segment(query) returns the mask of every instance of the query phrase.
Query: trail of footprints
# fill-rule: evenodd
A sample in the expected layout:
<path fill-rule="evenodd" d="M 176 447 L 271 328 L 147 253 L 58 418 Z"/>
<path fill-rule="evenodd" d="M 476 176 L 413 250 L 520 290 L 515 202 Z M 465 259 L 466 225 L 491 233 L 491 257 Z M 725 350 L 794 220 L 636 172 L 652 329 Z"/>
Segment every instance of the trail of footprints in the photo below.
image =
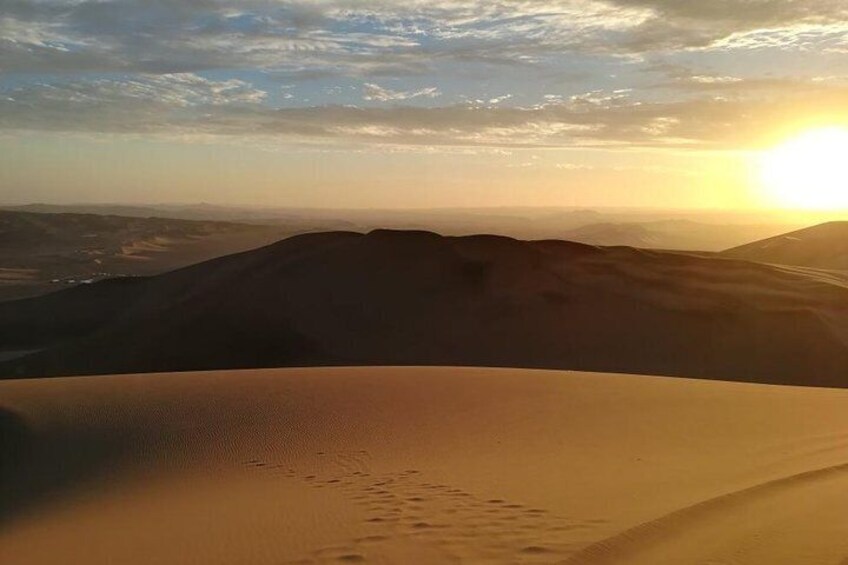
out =
<path fill-rule="evenodd" d="M 321 548 L 305 559 L 290 563 L 348 563 L 369 562 L 369 555 L 381 555 L 380 544 L 395 542 L 399 536 L 406 536 L 418 542 L 436 547 L 446 561 L 466 561 L 500 563 L 527 562 L 558 562 L 584 544 L 590 530 L 604 524 L 605 520 L 570 520 L 553 514 L 544 509 L 530 507 L 503 499 L 486 499 L 450 485 L 429 482 L 416 470 L 378 474 L 369 472 L 366 452 L 327 454 L 319 451 L 319 470 L 309 473 L 255 459 L 244 462 L 248 467 L 306 483 L 317 489 L 336 489 L 365 510 L 369 534 L 352 540 L 342 546 Z"/>

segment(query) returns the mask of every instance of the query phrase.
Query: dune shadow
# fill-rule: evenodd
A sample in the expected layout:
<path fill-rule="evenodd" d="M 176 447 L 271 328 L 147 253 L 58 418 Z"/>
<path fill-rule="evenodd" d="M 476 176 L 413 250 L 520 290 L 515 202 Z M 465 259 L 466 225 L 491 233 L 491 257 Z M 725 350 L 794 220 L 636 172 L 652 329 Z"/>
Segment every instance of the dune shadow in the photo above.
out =
<path fill-rule="evenodd" d="M 4 479 L 2 484 L 6 484 L 6 480 L 27 453 L 27 448 L 31 446 L 30 432 L 23 418 L 11 410 L 0 408 L 0 455 L 0 479 Z"/>
<path fill-rule="evenodd" d="M 92 428 L 39 429 L 28 422 L 24 416 L 8 408 L 0 407 L 0 531 L 20 514 L 36 510 L 59 498 L 70 490 L 95 480 L 106 470 L 118 462 L 127 449 L 126 438 Z"/>
<path fill-rule="evenodd" d="M 22 416 L 8 409 L 0 408 L 0 526 L 4 525 L 26 497 L 20 490 L 21 484 L 21 477 L 25 475 L 33 455 L 34 443 L 33 434 Z"/>

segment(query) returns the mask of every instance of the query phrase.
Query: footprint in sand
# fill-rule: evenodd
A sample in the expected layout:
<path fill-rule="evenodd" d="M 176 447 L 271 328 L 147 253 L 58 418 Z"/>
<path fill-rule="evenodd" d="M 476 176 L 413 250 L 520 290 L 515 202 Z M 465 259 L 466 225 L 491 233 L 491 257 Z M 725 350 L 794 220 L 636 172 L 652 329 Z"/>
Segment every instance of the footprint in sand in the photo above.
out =
<path fill-rule="evenodd" d="M 348 553 L 321 556 L 339 560 L 346 556 L 351 563 L 370 554 L 379 555 L 383 545 L 393 545 L 405 538 L 429 545 L 448 556 L 464 555 L 468 558 L 498 561 L 563 559 L 573 552 L 573 535 L 577 532 L 590 529 L 606 521 L 602 520 L 570 521 L 539 508 L 529 508 L 525 505 L 502 498 L 482 498 L 454 486 L 424 481 L 419 470 L 408 470 L 397 473 L 376 474 L 358 471 L 345 472 L 339 468 L 332 474 L 300 474 L 302 480 L 314 487 L 338 489 L 353 503 L 365 509 L 364 526 L 374 533 L 350 540 Z"/>
<path fill-rule="evenodd" d="M 423 543 L 453 559 L 463 556 L 468 559 L 500 562 L 536 560 L 548 561 L 566 558 L 574 552 L 574 535 L 608 523 L 604 519 L 568 520 L 540 508 L 529 508 L 525 505 L 502 498 L 482 498 L 454 486 L 424 481 L 419 470 L 410 469 L 397 473 L 374 474 L 370 469 L 364 470 L 362 462 L 367 455 L 361 451 L 334 453 L 319 451 L 316 467 L 308 474 L 279 463 L 275 464 L 254 457 L 242 463 L 250 469 L 291 479 L 298 479 L 313 488 L 338 490 L 353 503 L 365 509 L 364 527 L 373 532 L 351 540 L 343 546 L 318 549 L 307 562 L 366 562 L 368 554 L 381 555 L 381 546 L 390 546 L 407 538 L 415 543 Z"/>

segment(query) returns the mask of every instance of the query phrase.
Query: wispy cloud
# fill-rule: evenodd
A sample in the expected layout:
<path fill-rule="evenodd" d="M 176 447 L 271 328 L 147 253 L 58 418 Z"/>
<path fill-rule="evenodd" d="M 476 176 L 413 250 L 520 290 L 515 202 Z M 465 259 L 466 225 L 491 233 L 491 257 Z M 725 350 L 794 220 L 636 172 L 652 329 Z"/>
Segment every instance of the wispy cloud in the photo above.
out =
<path fill-rule="evenodd" d="M 844 116 L 848 102 L 840 68 L 831 79 L 789 68 L 784 75 L 758 73 L 759 66 L 792 54 L 834 56 L 848 51 L 848 3 L 844 0 L 494 0 L 239 0 L 4 0 L 0 9 L 0 128 L 8 130 L 114 132 L 200 133 L 219 136 L 263 136 L 292 141 L 352 142 L 421 146 L 556 146 L 637 145 L 705 147 L 752 144 L 769 123 L 799 114 Z M 734 63 L 717 70 L 710 64 L 732 52 Z M 736 60 L 759 56 L 747 69 Z M 573 79 L 551 80 L 556 74 Z"/>
<path fill-rule="evenodd" d="M 405 106 L 374 107 L 328 106 L 274 109 L 263 103 L 267 93 L 239 80 L 213 81 L 191 74 L 176 74 L 121 81 L 106 80 L 20 87 L 0 91 L 0 128 L 8 130 L 169 134 L 259 138 L 289 143 L 356 143 L 423 146 L 532 147 L 603 147 L 626 146 L 723 148 L 756 146 L 776 117 L 804 108 L 808 114 L 844 115 L 848 106 L 848 86 L 820 84 L 815 91 L 794 92 L 757 99 L 701 97 L 679 101 L 645 102 L 622 92 L 599 92 L 528 106 L 476 106 L 464 104 L 437 107 Z"/>
<path fill-rule="evenodd" d="M 600 52 L 624 54 L 687 48 L 746 48 L 775 45 L 802 48 L 820 44 L 837 50 L 845 47 L 848 7 L 843 0 L 714 0 L 706 3 L 683 0 L 424 0 L 363 2 L 348 0 L 297 1 L 149 0 L 11 0 L 4 2 L 0 19 L 0 70 L 36 72 L 87 70 L 162 73 L 228 68 L 258 68 L 339 73 L 359 71 L 372 74 L 414 72 L 439 61 L 503 63 L 527 63 L 570 52 Z"/>
<path fill-rule="evenodd" d="M 363 99 L 367 101 L 378 101 L 383 102 L 400 101 L 423 97 L 426 98 L 436 98 L 442 94 L 436 87 L 428 87 L 421 89 L 409 91 L 398 91 L 385 88 L 373 83 L 367 83 L 363 85 Z"/>

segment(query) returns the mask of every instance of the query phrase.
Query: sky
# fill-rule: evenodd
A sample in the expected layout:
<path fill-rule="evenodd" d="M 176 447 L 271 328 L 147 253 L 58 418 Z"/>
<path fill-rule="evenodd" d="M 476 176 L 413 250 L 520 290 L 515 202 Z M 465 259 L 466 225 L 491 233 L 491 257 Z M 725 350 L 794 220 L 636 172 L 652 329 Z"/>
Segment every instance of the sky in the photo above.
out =
<path fill-rule="evenodd" d="M 759 154 L 808 128 L 848 124 L 848 3 L 844 0 L 329 0 L 0 0 L 0 203 L 50 202 L 207 203 L 258 206 L 354 207 L 551 206 L 603 207 L 752 208 L 775 206 L 756 171 Z"/>

